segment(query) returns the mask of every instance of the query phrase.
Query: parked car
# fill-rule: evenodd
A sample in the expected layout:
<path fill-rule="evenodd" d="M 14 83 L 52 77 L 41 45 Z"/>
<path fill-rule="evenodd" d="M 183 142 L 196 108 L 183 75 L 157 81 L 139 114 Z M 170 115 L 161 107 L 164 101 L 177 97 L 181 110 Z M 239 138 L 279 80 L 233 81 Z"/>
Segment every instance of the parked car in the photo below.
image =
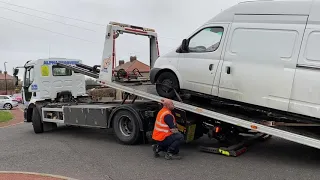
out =
<path fill-rule="evenodd" d="M 14 107 L 17 107 L 18 106 L 18 102 L 11 97 L 9 96 L 11 95 L 0 95 L 0 109 L 3 109 L 10 110 Z"/>
<path fill-rule="evenodd" d="M 178 92 L 185 91 L 195 95 L 202 95 L 222 101 L 234 102 L 266 109 L 280 110 L 281 112 L 298 114 L 320 119 L 320 100 L 319 95 L 320 73 L 320 56 L 319 49 L 320 43 L 319 26 L 316 22 L 320 22 L 320 1 L 253 1 L 238 4 L 220 13 L 197 29 L 185 39 L 178 48 L 158 58 L 150 73 L 150 79 L 152 83 L 156 83 L 157 91 L 160 96 L 171 98 L 175 97 L 175 92 L 167 87 L 171 86 Z"/>

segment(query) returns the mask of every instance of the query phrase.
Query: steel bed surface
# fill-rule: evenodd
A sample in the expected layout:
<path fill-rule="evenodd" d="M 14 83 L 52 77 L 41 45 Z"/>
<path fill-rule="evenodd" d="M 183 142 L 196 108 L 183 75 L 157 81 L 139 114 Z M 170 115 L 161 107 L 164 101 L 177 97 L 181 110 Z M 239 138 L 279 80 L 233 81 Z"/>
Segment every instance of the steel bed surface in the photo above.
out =
<path fill-rule="evenodd" d="M 234 118 L 238 118 L 249 123 L 254 123 L 259 124 L 263 126 L 261 123 L 264 119 L 236 111 L 232 108 L 220 108 L 210 103 L 209 102 L 210 99 L 205 99 L 204 101 L 200 101 L 190 100 L 184 99 L 182 103 L 189 105 L 198 107 L 214 112 L 225 115 L 230 116 Z M 289 133 L 293 133 L 294 134 L 303 136 L 308 139 L 310 138 L 314 140 L 315 141 L 319 144 L 317 145 L 311 145 L 314 147 L 320 148 L 320 128 L 316 127 L 271 127 L 265 126 L 265 127 L 277 130 L 285 131 Z M 140 83 L 142 84 L 134 83 L 114 83 L 116 84 L 131 88 L 135 90 L 141 91 L 155 96 L 159 96 L 156 91 L 155 85 L 153 85 L 150 83 Z M 278 135 L 278 138 L 279 137 L 284 138 L 289 140 L 293 140 L 285 137 L 282 137 Z M 183 109 L 187 111 L 189 110 L 187 109 Z M 302 142 L 301 142 L 299 143 L 306 144 Z M 276 136 L 275 134 L 270 134 Z M 200 99 L 202 98 L 198 98 L 196 99 Z M 239 123 L 236 124 L 240 125 Z M 259 131 L 261 130 L 256 130 Z"/>

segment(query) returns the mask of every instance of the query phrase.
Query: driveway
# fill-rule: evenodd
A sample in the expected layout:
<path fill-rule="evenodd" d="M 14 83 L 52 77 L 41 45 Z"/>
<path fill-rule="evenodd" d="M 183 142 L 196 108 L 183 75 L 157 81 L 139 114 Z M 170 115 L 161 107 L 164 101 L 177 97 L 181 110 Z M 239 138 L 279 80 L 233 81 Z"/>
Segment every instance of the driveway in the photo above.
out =
<path fill-rule="evenodd" d="M 61 128 L 53 132 L 47 132 L 43 134 L 34 134 L 31 123 L 25 123 L 6 128 L 0 128 L 0 171 L 27 171 L 53 174 L 70 177 L 82 180 L 106 180 L 143 179 L 147 180 L 154 179 L 185 179 L 192 180 L 194 179 L 245 180 L 251 179 L 256 180 L 262 180 L 279 179 L 284 180 L 319 179 L 320 175 L 319 167 L 320 151 L 312 148 L 283 140 L 278 138 L 274 138 L 262 144 L 257 144 L 250 148 L 248 152 L 239 157 L 228 157 L 200 152 L 196 150 L 196 143 L 182 147 L 182 153 L 184 159 L 177 161 L 167 161 L 162 158 L 158 159 L 153 158 L 150 145 L 127 146 L 117 143 L 112 135 L 111 131 L 78 128 Z"/>

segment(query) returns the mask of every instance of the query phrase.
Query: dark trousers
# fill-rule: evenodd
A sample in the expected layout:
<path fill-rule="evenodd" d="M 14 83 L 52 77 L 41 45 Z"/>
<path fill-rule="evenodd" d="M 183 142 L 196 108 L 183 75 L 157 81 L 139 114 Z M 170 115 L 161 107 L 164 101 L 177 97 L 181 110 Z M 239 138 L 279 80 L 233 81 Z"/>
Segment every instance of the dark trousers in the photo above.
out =
<path fill-rule="evenodd" d="M 183 134 L 179 133 L 173 133 L 173 134 L 167 137 L 162 141 L 158 141 L 159 149 L 161 151 L 166 151 L 170 153 L 177 154 L 179 153 L 179 149 L 180 145 L 184 142 L 184 138 Z"/>

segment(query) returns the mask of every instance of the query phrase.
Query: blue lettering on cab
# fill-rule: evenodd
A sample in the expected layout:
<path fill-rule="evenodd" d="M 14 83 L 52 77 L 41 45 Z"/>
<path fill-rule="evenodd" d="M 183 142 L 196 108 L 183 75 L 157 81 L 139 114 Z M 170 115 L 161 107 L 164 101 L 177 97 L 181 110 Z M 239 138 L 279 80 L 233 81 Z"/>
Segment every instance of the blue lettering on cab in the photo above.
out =
<path fill-rule="evenodd" d="M 71 65 L 76 64 L 77 64 L 80 62 L 78 61 L 44 61 L 44 63 L 42 64 L 47 65 L 56 65 L 57 63 L 66 64 L 70 64 L 68 65 L 73 64 Z"/>

